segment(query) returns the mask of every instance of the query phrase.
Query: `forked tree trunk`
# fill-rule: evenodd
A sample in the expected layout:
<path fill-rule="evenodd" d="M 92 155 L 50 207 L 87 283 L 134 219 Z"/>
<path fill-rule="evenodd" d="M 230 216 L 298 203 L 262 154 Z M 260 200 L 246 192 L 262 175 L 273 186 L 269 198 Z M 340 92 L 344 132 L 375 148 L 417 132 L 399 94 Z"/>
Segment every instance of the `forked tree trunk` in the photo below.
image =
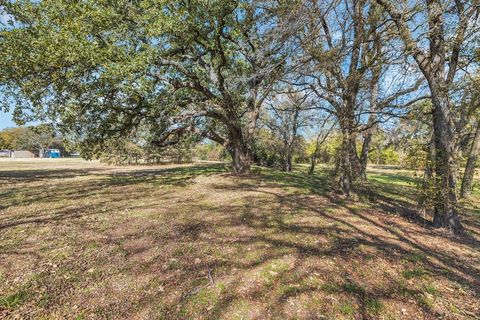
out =
<path fill-rule="evenodd" d="M 374 133 L 377 128 L 377 115 L 376 113 L 377 109 L 378 87 L 378 80 L 371 80 L 374 81 L 371 88 L 371 113 L 367 124 L 368 128 L 367 128 L 362 146 L 360 158 L 360 176 L 363 180 L 367 180 L 367 176 L 366 174 L 368 162 L 368 158 Z"/>
<path fill-rule="evenodd" d="M 367 128 L 365 133 L 360 156 L 360 178 L 366 181 L 367 179 L 366 171 L 367 171 L 368 158 L 370 151 L 371 143 L 373 139 L 373 135 L 377 127 L 377 116 L 379 89 L 379 82 L 381 74 L 381 66 L 374 66 L 372 73 L 372 77 L 370 81 L 370 113 L 369 118 L 367 124 Z M 374 50 L 377 55 L 381 55 L 381 46 L 380 39 L 378 34 L 376 34 L 374 40 Z"/>
<path fill-rule="evenodd" d="M 345 130 L 345 128 L 342 132 L 342 143 L 339 156 L 337 168 L 338 168 L 339 185 L 344 194 L 348 196 L 350 195 L 354 188 L 354 182 L 359 175 L 360 171 L 360 164 L 358 156 L 356 152 L 356 146 L 355 137 L 354 133 L 350 130 Z"/>
<path fill-rule="evenodd" d="M 439 81 L 435 84 L 429 83 L 432 90 L 433 118 L 435 142 L 435 196 L 433 226 L 439 228 L 448 228 L 457 233 L 463 229 L 458 215 L 458 201 L 456 192 L 457 182 L 455 160 L 454 155 L 455 145 L 449 106 L 448 93 L 444 90 L 437 88 L 436 84 L 442 83 L 440 79 L 435 79 Z"/>
<path fill-rule="evenodd" d="M 480 121 L 477 125 L 477 127 L 472 145 L 469 153 L 468 158 L 463 177 L 461 189 L 461 197 L 469 197 L 471 193 L 473 184 L 473 180 L 475 171 L 475 167 L 478 157 L 480 153 Z"/>

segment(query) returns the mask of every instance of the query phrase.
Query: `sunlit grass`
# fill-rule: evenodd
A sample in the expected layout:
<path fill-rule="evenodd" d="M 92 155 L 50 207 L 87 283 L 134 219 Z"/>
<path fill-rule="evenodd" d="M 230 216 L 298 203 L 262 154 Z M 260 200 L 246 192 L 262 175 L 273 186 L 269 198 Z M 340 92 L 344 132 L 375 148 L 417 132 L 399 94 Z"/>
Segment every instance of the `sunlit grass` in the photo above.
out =
<path fill-rule="evenodd" d="M 293 172 L 287 173 L 268 168 L 254 167 L 251 176 L 233 177 L 224 164 L 138 167 L 106 167 L 93 163 L 62 163 L 63 169 L 55 168 L 52 162 L 50 167 L 38 168 L 39 164 L 19 164 L 9 168 L 0 166 L 0 177 L 6 181 L 1 187 L 0 244 L 0 316 L 46 318 L 103 318 L 218 319 L 308 319 L 312 314 L 334 319 L 347 319 L 359 317 L 394 319 L 401 316 L 400 310 L 407 307 L 412 318 L 434 317 L 439 307 L 455 305 L 457 314 L 472 310 L 477 302 L 472 283 L 462 275 L 473 275 L 477 259 L 474 248 L 468 242 L 459 246 L 455 241 L 400 216 L 390 215 L 380 204 L 388 202 L 394 209 L 416 202 L 415 176 L 410 172 L 393 169 L 372 168 L 369 174 L 368 197 L 352 200 L 337 192 L 327 167 L 319 166 L 314 175 L 306 175 L 307 165 L 295 165 Z M 460 296 L 444 287 L 455 288 L 465 293 Z M 459 257 L 463 260 L 461 268 L 456 261 Z"/>

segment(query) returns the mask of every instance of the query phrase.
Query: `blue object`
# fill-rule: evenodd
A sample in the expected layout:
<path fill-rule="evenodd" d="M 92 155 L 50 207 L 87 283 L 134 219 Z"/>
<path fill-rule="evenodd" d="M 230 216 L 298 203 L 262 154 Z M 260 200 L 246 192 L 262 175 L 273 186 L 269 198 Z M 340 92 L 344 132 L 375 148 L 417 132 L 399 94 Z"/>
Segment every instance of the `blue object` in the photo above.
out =
<path fill-rule="evenodd" d="M 44 154 L 44 158 L 60 158 L 60 151 L 57 149 L 48 149 Z"/>

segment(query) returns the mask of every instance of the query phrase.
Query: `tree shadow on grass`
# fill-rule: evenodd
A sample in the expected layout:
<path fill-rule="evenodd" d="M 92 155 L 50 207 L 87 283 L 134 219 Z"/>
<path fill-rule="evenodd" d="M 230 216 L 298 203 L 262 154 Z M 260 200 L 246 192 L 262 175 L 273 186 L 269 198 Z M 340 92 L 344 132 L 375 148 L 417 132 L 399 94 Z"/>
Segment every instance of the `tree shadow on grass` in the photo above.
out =
<path fill-rule="evenodd" d="M 195 177 L 202 176 L 208 176 L 219 173 L 226 172 L 224 165 L 218 164 L 205 164 L 203 165 L 186 166 L 177 168 L 168 168 L 162 169 L 162 168 L 134 170 L 125 172 L 117 172 L 110 174 L 108 184 L 116 186 L 120 185 L 121 186 L 136 184 L 146 182 L 150 182 L 156 185 L 170 185 L 181 186 L 183 187 L 189 184 Z"/>
<path fill-rule="evenodd" d="M 394 217 L 377 211 L 375 207 L 367 209 L 357 207 L 358 203 L 342 198 L 330 191 L 327 178 L 322 176 L 310 177 L 295 173 L 286 174 L 255 169 L 251 177 L 236 179 L 234 184 L 215 178 L 206 185 L 211 195 L 242 193 L 241 201 L 203 203 L 209 193 L 192 196 L 188 203 L 177 203 L 178 209 L 170 220 L 162 220 L 155 224 L 148 220 L 142 220 L 133 226 L 134 218 L 103 232 L 95 222 L 81 228 L 85 232 L 99 233 L 97 249 L 88 250 L 90 238 L 75 243 L 79 255 L 62 261 L 62 268 L 77 270 L 83 286 L 98 282 L 103 285 L 109 276 L 121 275 L 137 280 L 124 290 L 140 292 L 121 302 L 114 294 L 103 304 L 85 305 L 89 313 L 99 309 L 102 313 L 121 318 L 132 318 L 134 313 L 143 309 L 150 310 L 153 317 L 173 319 L 200 318 L 218 319 L 232 315 L 232 309 L 238 308 L 243 300 L 251 310 L 259 306 L 263 318 L 287 318 L 286 310 L 294 300 L 304 297 L 313 301 L 316 294 L 325 299 L 300 318 L 312 318 L 332 312 L 332 317 L 340 312 L 328 304 L 329 296 L 352 305 L 354 314 L 362 319 L 377 318 L 382 311 L 381 300 L 390 300 L 410 305 L 412 299 L 419 299 L 424 294 L 417 288 L 401 288 L 393 276 L 381 285 L 380 279 L 362 279 L 363 266 L 371 262 L 386 262 L 401 272 L 403 268 L 420 266 L 436 277 L 442 277 L 461 284 L 478 295 L 479 277 L 476 267 L 458 259 L 452 252 L 440 252 L 433 250 L 417 239 L 428 234 L 435 236 L 442 242 L 443 236 L 430 229 L 420 229 L 414 224 L 401 224 L 409 228 L 408 232 L 396 229 Z M 151 187 L 171 185 L 176 188 L 165 190 L 157 196 L 164 200 L 193 183 L 195 177 L 225 172 L 221 166 L 200 167 L 132 172 L 118 172 L 102 178 L 95 184 L 76 185 L 74 189 L 79 193 L 59 194 L 50 199 L 61 199 L 65 197 L 90 197 L 109 187 L 114 187 L 117 197 L 133 202 L 142 199 Z M 126 204 L 105 199 L 88 207 L 77 207 L 77 213 L 67 208 L 42 221 L 28 223 L 54 224 L 91 213 L 100 208 L 110 207 L 110 214 L 124 210 Z M 45 274 L 45 280 L 51 288 L 69 281 L 59 276 Z M 52 291 L 52 308 L 70 291 Z M 427 257 L 416 262 L 398 263 L 414 254 Z M 420 306 L 424 316 L 434 318 L 440 316 L 427 307 Z M 317 272 L 321 283 L 313 283 L 309 280 Z M 104 270 L 97 279 L 89 270 Z M 138 280 L 146 277 L 153 279 L 145 285 Z M 158 209 L 159 204 L 145 204 L 153 208 Z M 82 255 L 92 251 L 91 259 Z M 361 249 L 372 248 L 373 254 Z M 70 287 L 80 287 L 73 282 Z M 152 256 L 144 259 L 153 250 Z M 132 186 L 136 189 L 123 188 Z"/>
<path fill-rule="evenodd" d="M 285 234 L 292 233 L 301 238 L 311 235 L 335 234 L 336 239 L 334 247 L 326 248 L 304 244 L 297 240 L 290 240 L 276 239 L 270 236 L 257 236 L 251 238 L 247 241 L 252 243 L 259 242 L 270 244 L 271 248 L 289 248 L 302 259 L 315 258 L 323 259 L 326 257 L 343 259 L 347 264 L 349 260 L 367 260 L 367 255 L 358 251 L 359 246 L 372 247 L 393 265 L 397 265 L 400 261 L 413 252 L 419 252 L 427 257 L 432 258 L 423 262 L 424 267 L 437 276 L 447 277 L 450 281 L 459 283 L 467 287 L 478 295 L 480 287 L 478 270 L 462 262 L 458 262 L 457 257 L 434 251 L 410 238 L 393 230 L 386 225 L 375 221 L 374 216 L 368 217 L 346 207 L 350 214 L 360 218 L 362 222 L 375 226 L 388 236 L 366 232 L 343 217 L 333 214 L 325 213 L 327 208 L 320 205 L 314 206 L 308 205 L 306 199 L 290 196 L 286 199 L 277 194 L 272 194 L 281 198 L 278 202 L 289 203 L 316 213 L 326 219 L 337 222 L 342 226 L 347 226 L 350 231 L 346 231 L 342 228 L 334 227 L 310 227 L 282 223 L 281 218 L 276 221 L 275 227 L 278 234 Z M 344 284 L 338 282 L 335 286 L 338 292 L 346 293 L 356 300 L 360 307 L 361 318 L 369 318 L 376 312 L 375 308 L 379 307 L 378 303 L 379 299 L 397 299 L 399 294 L 407 295 L 406 300 L 414 296 L 419 296 L 419 291 L 402 288 L 399 293 L 398 283 L 393 282 L 390 287 L 382 288 L 372 288 L 360 291 L 350 289 L 352 281 L 348 280 Z M 270 220 L 264 220 L 260 217 L 247 215 L 250 219 L 244 223 L 255 229 L 273 228 Z M 211 314 L 212 317 L 220 317 L 222 310 L 229 308 L 226 304 L 241 298 L 240 296 L 230 297 L 219 303 L 223 305 L 212 308 L 219 313 Z M 311 291 L 318 291 L 318 286 L 291 291 L 290 296 L 294 296 Z M 281 308 L 282 301 L 289 296 L 284 295 L 278 301 L 279 306 L 271 305 L 270 309 L 276 309 Z M 433 316 L 438 316 L 429 309 L 424 307 L 424 312 Z M 344 238 L 345 234 L 355 235 L 351 238 Z M 396 238 L 394 242 L 388 239 L 392 235 Z M 348 279 L 348 275 L 344 275 L 344 279 Z M 279 254 L 277 258 L 283 256 Z"/>
<path fill-rule="evenodd" d="M 418 203 L 420 199 L 418 186 L 421 182 L 420 178 L 416 177 L 411 177 L 398 174 L 382 173 L 375 173 L 369 180 L 367 185 L 360 188 L 359 191 L 360 196 L 366 199 L 378 209 L 384 213 L 398 215 L 425 228 L 429 232 L 433 232 L 432 214 L 424 210 L 420 210 Z M 474 235 L 478 236 L 480 227 L 480 220 L 473 216 L 472 208 L 466 207 L 461 208 L 461 217 L 464 221 L 464 226 L 467 232 L 459 236 L 455 236 L 452 234 L 445 234 L 450 240 L 462 244 L 474 245 L 480 247 L 480 242 Z"/>
<path fill-rule="evenodd" d="M 22 206 L 42 202 L 49 203 L 67 200 L 73 200 L 87 198 L 100 192 L 106 188 L 122 186 L 132 186 L 138 184 L 150 184 L 154 186 L 187 186 L 198 176 L 205 176 L 225 172 L 224 166 L 217 164 L 205 164 L 175 168 L 146 168 L 138 169 L 126 167 L 127 171 L 107 171 L 103 169 L 71 169 L 2 171 L 0 177 L 4 176 L 9 177 L 6 183 L 8 188 L 0 194 L 0 211 L 13 206 Z M 47 188 L 37 184 L 29 187 L 28 183 L 50 181 Z M 82 177 L 93 178 L 87 181 L 70 179 Z M 17 188 L 17 184 L 23 184 Z"/>
<path fill-rule="evenodd" d="M 87 168 L 83 169 L 53 169 L 17 170 L 0 170 L 0 180 L 2 183 L 11 184 L 22 182 L 28 183 L 41 181 L 44 180 L 52 180 L 73 178 L 77 177 L 86 176 L 101 172 L 106 170 L 103 168 Z"/>

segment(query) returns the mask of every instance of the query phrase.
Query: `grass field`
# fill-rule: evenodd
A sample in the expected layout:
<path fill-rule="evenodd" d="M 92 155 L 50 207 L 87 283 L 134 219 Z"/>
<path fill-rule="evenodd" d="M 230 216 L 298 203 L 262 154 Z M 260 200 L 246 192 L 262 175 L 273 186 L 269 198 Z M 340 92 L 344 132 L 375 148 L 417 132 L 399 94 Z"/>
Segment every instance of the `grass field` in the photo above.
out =
<path fill-rule="evenodd" d="M 480 190 L 476 189 L 474 199 L 468 203 L 463 220 L 468 229 L 465 236 L 455 237 L 443 231 L 435 230 L 415 210 L 416 197 L 415 178 L 412 172 L 377 167 L 370 170 L 369 192 L 355 200 L 348 200 L 331 191 L 325 173 L 307 177 L 302 166 L 289 174 L 255 167 L 252 177 L 241 178 L 230 175 L 222 164 L 207 164 L 137 167 L 110 167 L 77 159 L 0 160 L 0 319 L 279 319 L 480 319 Z"/>

